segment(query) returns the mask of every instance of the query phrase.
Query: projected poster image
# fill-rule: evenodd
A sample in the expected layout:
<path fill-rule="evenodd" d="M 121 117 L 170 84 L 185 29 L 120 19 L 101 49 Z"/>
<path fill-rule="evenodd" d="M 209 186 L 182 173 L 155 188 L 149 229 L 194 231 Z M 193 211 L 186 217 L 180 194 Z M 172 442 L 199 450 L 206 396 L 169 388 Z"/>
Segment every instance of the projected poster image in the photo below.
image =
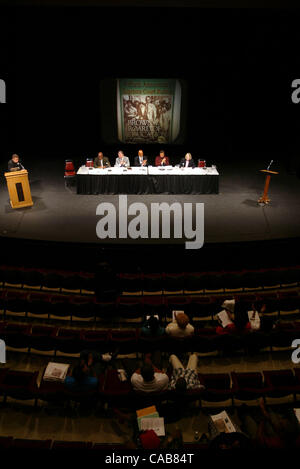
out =
<path fill-rule="evenodd" d="M 125 143 L 159 143 L 164 144 L 174 142 L 179 135 L 180 127 L 181 97 L 181 86 L 179 81 L 175 79 L 119 79 L 117 82 L 117 94 L 118 136 L 119 140 Z"/>

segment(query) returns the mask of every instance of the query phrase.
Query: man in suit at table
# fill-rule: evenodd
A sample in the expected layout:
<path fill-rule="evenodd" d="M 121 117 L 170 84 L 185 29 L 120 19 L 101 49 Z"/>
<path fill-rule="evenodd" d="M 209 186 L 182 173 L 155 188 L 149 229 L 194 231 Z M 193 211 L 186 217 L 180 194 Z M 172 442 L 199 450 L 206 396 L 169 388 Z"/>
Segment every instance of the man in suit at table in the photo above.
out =
<path fill-rule="evenodd" d="M 147 157 L 143 155 L 143 151 L 141 150 L 138 151 L 138 156 L 135 157 L 134 162 L 134 166 L 146 167 L 148 164 Z"/>
<path fill-rule="evenodd" d="M 160 153 L 160 155 L 156 157 L 155 162 L 155 166 L 167 166 L 171 163 L 169 163 L 169 158 L 165 156 L 165 154 L 163 150 L 161 150 Z"/>
<path fill-rule="evenodd" d="M 118 153 L 118 157 L 116 158 L 115 165 L 117 167 L 130 167 L 130 162 L 128 157 L 124 155 L 123 151 L 119 151 Z"/>
<path fill-rule="evenodd" d="M 102 152 L 99 152 L 97 156 L 94 160 L 94 167 L 97 168 L 106 168 L 111 166 L 108 158 L 104 156 Z"/>
<path fill-rule="evenodd" d="M 192 155 L 189 153 L 187 153 L 184 158 L 181 159 L 180 163 L 180 167 L 189 167 L 194 168 L 195 166 L 194 160 L 192 159 Z"/>

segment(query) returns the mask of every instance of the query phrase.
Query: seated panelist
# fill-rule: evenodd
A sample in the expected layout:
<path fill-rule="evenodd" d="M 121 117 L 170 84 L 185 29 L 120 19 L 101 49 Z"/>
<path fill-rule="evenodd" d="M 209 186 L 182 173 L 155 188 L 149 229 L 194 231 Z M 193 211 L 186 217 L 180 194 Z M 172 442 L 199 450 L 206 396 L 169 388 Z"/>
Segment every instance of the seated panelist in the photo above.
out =
<path fill-rule="evenodd" d="M 134 166 L 145 167 L 148 165 L 148 161 L 146 155 L 145 157 L 142 150 L 139 150 L 138 152 L 138 156 L 135 157 L 134 162 Z"/>
<path fill-rule="evenodd" d="M 169 159 L 166 155 L 165 157 L 165 153 L 162 149 L 160 152 L 160 155 L 156 157 L 155 162 L 155 166 L 169 166 Z"/>
<path fill-rule="evenodd" d="M 195 166 L 194 159 L 193 161 L 191 153 L 187 153 L 184 158 L 181 159 L 180 163 L 180 167 L 189 167 L 194 168 Z"/>
<path fill-rule="evenodd" d="M 108 158 L 104 156 L 102 152 L 99 152 L 97 156 L 94 160 L 94 167 L 97 168 L 106 168 L 111 166 Z"/>
<path fill-rule="evenodd" d="M 130 162 L 128 157 L 124 155 L 123 151 L 119 151 L 118 153 L 118 157 L 116 159 L 115 163 L 115 167 L 130 167 Z"/>

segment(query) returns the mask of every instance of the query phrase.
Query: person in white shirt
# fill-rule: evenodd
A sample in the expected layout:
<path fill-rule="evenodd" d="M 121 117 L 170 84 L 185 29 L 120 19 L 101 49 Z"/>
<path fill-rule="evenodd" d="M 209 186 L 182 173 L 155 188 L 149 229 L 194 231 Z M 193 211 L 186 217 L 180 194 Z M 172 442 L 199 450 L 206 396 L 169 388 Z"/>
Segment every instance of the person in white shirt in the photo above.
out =
<path fill-rule="evenodd" d="M 175 319 L 173 322 L 169 323 L 165 330 L 167 334 L 173 337 L 180 338 L 182 338 L 190 336 L 194 334 L 194 328 L 189 322 L 189 320 L 188 316 L 184 313 L 175 313 L 174 318 Z"/>
<path fill-rule="evenodd" d="M 160 392 L 168 389 L 169 379 L 166 373 L 160 371 L 156 368 L 149 362 L 145 362 L 140 371 L 136 370 L 131 377 L 131 383 L 134 391 L 143 392 Z"/>

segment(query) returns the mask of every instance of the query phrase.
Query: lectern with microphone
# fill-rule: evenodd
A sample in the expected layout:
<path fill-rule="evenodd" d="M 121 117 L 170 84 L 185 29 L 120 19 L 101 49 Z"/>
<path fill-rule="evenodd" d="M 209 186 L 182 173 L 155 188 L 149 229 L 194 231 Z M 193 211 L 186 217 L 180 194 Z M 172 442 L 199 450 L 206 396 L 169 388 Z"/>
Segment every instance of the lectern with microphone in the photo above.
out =
<path fill-rule="evenodd" d="M 31 206 L 33 205 L 29 183 L 28 178 L 28 170 L 23 169 L 19 171 L 13 171 L 5 173 L 10 199 L 10 203 L 12 208 L 21 208 Z"/>
<path fill-rule="evenodd" d="M 279 173 L 274 171 L 270 171 L 270 167 L 273 162 L 273 159 L 266 170 L 259 170 L 262 172 L 266 174 L 266 176 L 264 190 L 263 194 L 258 201 L 258 203 L 263 205 L 265 204 L 269 204 L 270 202 L 268 195 L 269 186 L 272 174 L 275 175 L 279 174 Z"/>

